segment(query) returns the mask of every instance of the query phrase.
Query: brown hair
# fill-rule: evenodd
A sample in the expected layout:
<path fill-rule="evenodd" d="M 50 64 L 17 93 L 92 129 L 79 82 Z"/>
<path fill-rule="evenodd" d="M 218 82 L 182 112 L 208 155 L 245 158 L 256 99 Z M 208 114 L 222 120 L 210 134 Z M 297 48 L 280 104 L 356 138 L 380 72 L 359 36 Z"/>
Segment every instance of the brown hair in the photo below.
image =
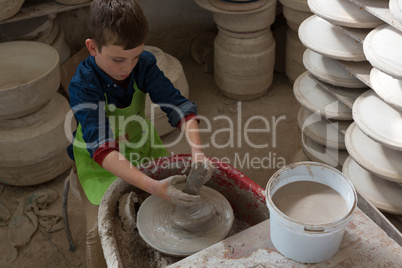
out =
<path fill-rule="evenodd" d="M 94 0 L 91 5 L 89 24 L 89 37 L 94 40 L 100 51 L 104 45 L 114 45 L 121 46 L 125 49 L 132 49 L 145 43 L 148 37 L 148 22 L 140 6 L 133 0 Z"/>

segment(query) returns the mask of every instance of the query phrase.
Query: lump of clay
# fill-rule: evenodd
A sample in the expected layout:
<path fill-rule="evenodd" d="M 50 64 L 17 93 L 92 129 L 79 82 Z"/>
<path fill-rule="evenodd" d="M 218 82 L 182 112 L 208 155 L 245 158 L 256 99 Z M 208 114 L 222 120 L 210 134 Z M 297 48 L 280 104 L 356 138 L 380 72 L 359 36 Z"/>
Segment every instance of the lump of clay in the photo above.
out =
<path fill-rule="evenodd" d="M 202 161 L 204 162 L 195 162 L 192 164 L 190 172 L 187 178 L 186 185 L 184 192 L 193 195 L 198 195 L 202 186 L 210 179 L 215 169 L 213 165 L 210 161 L 206 160 Z"/>
<path fill-rule="evenodd" d="M 202 202 L 196 205 L 191 207 L 187 207 L 177 206 L 173 209 L 171 217 L 172 223 L 178 227 L 190 232 L 194 232 L 209 228 L 210 227 L 208 223 L 214 220 L 213 218 L 216 212 L 212 205 L 202 200 Z M 199 195 L 200 191 L 202 187 L 211 177 L 215 169 L 210 161 L 206 160 L 202 162 L 195 162 L 192 164 L 190 172 L 187 178 L 185 188 L 183 191 L 191 195 Z"/>
<path fill-rule="evenodd" d="M 172 215 L 171 217 L 173 224 L 187 231 L 192 232 L 202 231 L 203 229 L 207 229 L 211 226 L 208 225 L 214 220 L 213 218 L 216 214 L 215 208 L 209 203 L 202 202 L 197 205 L 190 207 L 182 207 L 178 206 L 172 211 Z"/>

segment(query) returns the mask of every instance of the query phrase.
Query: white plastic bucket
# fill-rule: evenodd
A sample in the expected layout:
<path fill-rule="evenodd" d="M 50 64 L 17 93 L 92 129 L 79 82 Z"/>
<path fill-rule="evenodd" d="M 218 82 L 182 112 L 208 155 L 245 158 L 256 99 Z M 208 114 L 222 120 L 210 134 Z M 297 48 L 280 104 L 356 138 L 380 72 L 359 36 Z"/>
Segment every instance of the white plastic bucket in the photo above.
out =
<path fill-rule="evenodd" d="M 270 234 L 272 243 L 279 252 L 285 256 L 296 261 L 304 263 L 316 263 L 324 261 L 332 257 L 338 250 L 342 240 L 347 223 L 351 220 L 357 204 L 357 195 L 352 183 L 345 175 L 336 169 L 325 164 L 314 162 L 299 162 L 287 166 L 279 170 L 272 176 L 267 185 L 266 190 L 266 201 L 270 214 Z M 298 221 L 286 215 L 276 207 L 271 198 L 276 191 L 283 186 L 296 181 L 311 181 L 321 183 L 328 186 L 338 192 L 345 200 L 347 205 L 348 211 L 344 216 L 334 222 L 319 224 L 309 224 Z"/>

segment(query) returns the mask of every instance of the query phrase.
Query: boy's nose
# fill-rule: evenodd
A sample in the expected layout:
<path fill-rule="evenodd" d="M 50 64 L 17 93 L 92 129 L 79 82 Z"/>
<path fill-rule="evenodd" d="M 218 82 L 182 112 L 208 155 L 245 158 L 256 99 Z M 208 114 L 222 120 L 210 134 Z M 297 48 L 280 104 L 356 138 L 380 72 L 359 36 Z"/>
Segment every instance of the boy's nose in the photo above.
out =
<path fill-rule="evenodd" d="M 130 73 L 135 66 L 137 62 L 138 61 L 127 61 L 125 65 L 124 63 L 123 69 L 122 67 L 123 71 Z"/>
<path fill-rule="evenodd" d="M 125 62 L 127 63 L 123 64 L 121 70 L 122 68 L 122 71 L 126 72 L 130 72 L 132 70 L 132 66 L 131 62 Z"/>

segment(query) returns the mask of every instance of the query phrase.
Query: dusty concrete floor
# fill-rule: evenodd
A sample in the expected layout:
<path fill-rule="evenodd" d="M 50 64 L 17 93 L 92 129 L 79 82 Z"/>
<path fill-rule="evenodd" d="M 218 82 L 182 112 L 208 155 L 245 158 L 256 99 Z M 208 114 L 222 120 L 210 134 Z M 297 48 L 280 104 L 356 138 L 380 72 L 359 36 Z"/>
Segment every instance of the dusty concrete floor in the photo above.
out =
<path fill-rule="evenodd" d="M 296 119 L 297 112 L 300 107 L 293 94 L 292 86 L 284 74 L 275 73 L 274 81 L 267 93 L 262 97 L 256 100 L 244 102 L 239 102 L 228 98 L 221 94 L 211 75 L 203 72 L 189 62 L 183 62 L 185 72 L 190 88 L 190 99 L 197 103 L 201 119 L 200 128 L 205 130 L 201 135 L 203 144 L 207 146 L 204 150 L 206 155 L 217 158 L 228 163 L 264 187 L 272 174 L 278 169 L 291 161 L 300 144 L 300 132 L 297 126 Z M 167 149 L 174 154 L 190 152 L 185 140 L 181 139 L 179 143 Z M 175 141 L 180 131 L 175 130 L 162 138 L 165 144 Z M 261 131 L 254 133 L 250 132 L 254 129 Z M 209 122 L 212 130 L 207 130 Z"/>
<path fill-rule="evenodd" d="M 292 86 L 284 74 L 275 73 L 274 80 L 266 95 L 256 100 L 247 102 L 238 102 L 227 98 L 220 94 L 211 74 L 205 73 L 202 67 L 195 63 L 192 58 L 182 60 L 183 67 L 190 87 L 190 99 L 198 104 L 200 117 L 202 118 L 201 129 L 206 129 L 209 121 L 211 125 L 211 129 L 202 133 L 203 144 L 208 145 L 204 150 L 208 156 L 215 157 L 230 164 L 264 188 L 271 175 L 282 166 L 291 163 L 293 157 L 300 146 L 300 132 L 297 127 L 296 118 L 297 111 L 300 107 L 293 95 Z M 0 267 L 86 267 L 85 258 L 85 224 L 84 215 L 78 200 L 70 192 L 69 199 L 69 214 L 71 233 L 77 248 L 75 252 L 70 252 L 66 236 L 64 230 L 44 235 L 37 230 L 28 245 L 19 249 L 19 257 L 11 264 L 6 262 L 7 250 L 7 227 L 0 227 Z M 52 189 L 58 192 L 59 198 L 50 206 L 59 208 L 61 213 L 62 196 L 64 179 L 67 173 L 47 183 L 32 187 L 21 187 L 5 186 L 0 192 L 0 201 L 13 213 L 17 207 L 17 203 L 12 200 L 38 189 Z M 180 132 L 176 130 L 163 137 L 164 144 L 176 143 L 172 146 L 168 146 L 168 150 L 173 154 L 190 153 L 184 138 L 180 138 Z M 244 135 L 245 125 L 249 119 L 248 130 L 259 129 L 259 133 L 248 132 Z M 233 121 L 233 126 L 228 122 Z"/>

